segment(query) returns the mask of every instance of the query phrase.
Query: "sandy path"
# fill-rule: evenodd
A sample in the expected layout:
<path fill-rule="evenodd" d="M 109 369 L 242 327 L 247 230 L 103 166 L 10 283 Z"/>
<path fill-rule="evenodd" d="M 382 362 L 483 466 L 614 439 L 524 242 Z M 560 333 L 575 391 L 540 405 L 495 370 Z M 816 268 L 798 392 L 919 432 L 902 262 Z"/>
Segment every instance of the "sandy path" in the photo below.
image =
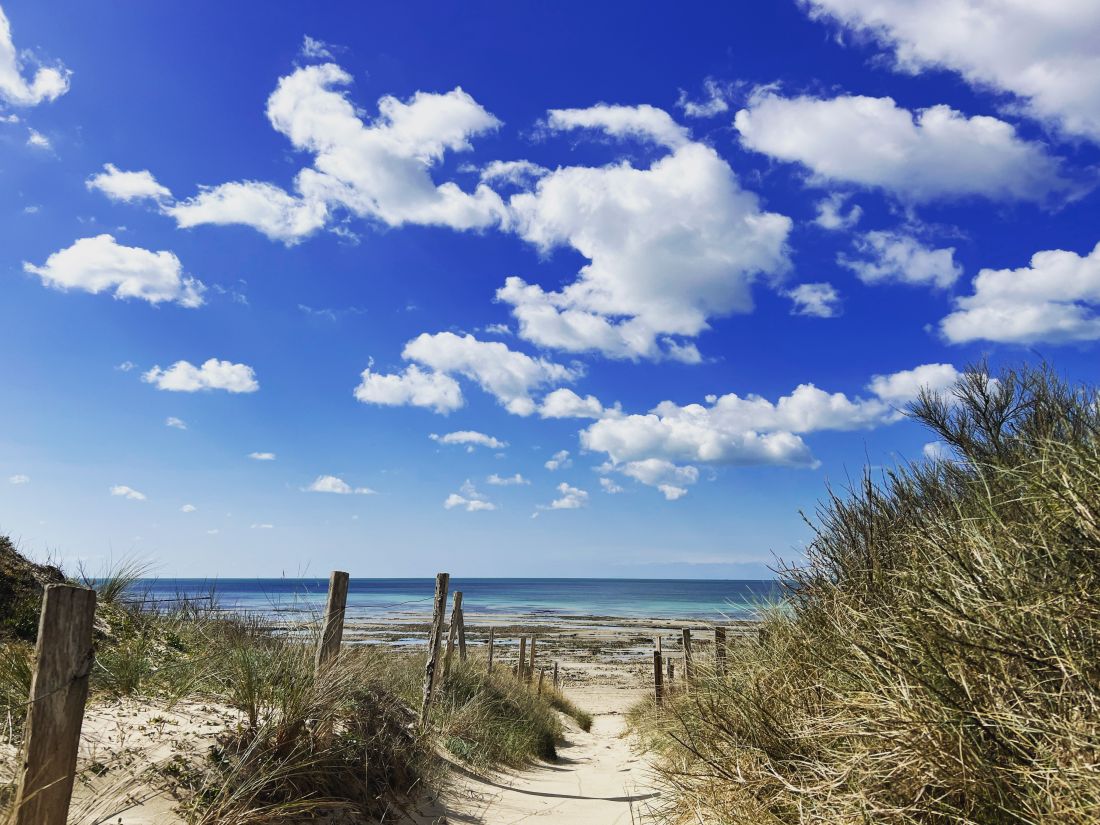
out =
<path fill-rule="evenodd" d="M 571 688 L 569 697 L 594 715 L 592 730 L 586 733 L 570 723 L 565 742 L 558 750 L 558 761 L 516 771 L 488 774 L 457 767 L 451 785 L 442 798 L 442 808 L 420 821 L 427 823 L 477 823 L 481 825 L 511 825 L 515 823 L 546 822 L 582 825 L 630 825 L 647 821 L 648 803 L 657 796 L 650 786 L 646 763 L 631 747 L 630 739 L 624 736 L 624 711 L 642 695 L 642 691 L 617 687 L 593 686 Z"/>

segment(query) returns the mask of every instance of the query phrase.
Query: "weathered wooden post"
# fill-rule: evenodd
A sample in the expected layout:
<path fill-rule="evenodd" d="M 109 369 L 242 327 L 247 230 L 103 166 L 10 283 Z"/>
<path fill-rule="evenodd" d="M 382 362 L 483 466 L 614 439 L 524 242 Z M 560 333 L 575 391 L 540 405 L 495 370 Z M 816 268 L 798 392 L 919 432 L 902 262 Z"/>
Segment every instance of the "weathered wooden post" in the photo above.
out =
<path fill-rule="evenodd" d="M 429 713 L 441 644 L 449 578 L 449 573 L 439 573 L 436 577 L 435 592 L 433 602 L 433 619 L 429 638 L 428 655 L 426 664 L 422 706 L 420 717 L 421 725 L 427 724 Z"/>
<path fill-rule="evenodd" d="M 559 689 L 560 682 L 559 681 L 559 664 L 556 660 L 553 664 L 553 686 L 555 689 Z"/>
<path fill-rule="evenodd" d="M 450 623 L 448 628 L 446 648 L 442 672 L 442 676 L 446 678 L 450 670 L 450 666 L 461 616 L 462 595 L 462 591 L 455 591 L 453 598 L 453 603 Z"/>
<path fill-rule="evenodd" d="M 459 617 L 458 640 L 459 656 L 461 662 L 466 662 L 467 658 L 464 614 L 464 610 L 459 610 Z"/>
<path fill-rule="evenodd" d="M 726 671 L 727 652 L 726 633 L 726 628 L 721 626 L 715 626 L 714 631 L 715 655 L 715 664 L 716 674 L 719 679 L 724 678 Z"/>
<path fill-rule="evenodd" d="M 491 674 L 493 666 L 494 648 L 494 627 L 490 626 L 489 630 L 488 645 L 487 674 Z"/>
<path fill-rule="evenodd" d="M 675 668 L 675 664 L 673 659 L 671 656 L 667 658 L 667 680 L 670 685 L 670 687 L 674 680 Z"/>
<path fill-rule="evenodd" d="M 519 642 L 519 654 L 516 669 L 516 679 L 523 680 L 524 667 L 526 652 L 526 637 L 521 636 Z"/>
<path fill-rule="evenodd" d="M 536 637 L 532 635 L 530 644 L 529 657 L 529 665 L 526 671 L 526 680 L 529 684 L 532 680 L 534 675 L 536 658 Z"/>
<path fill-rule="evenodd" d="M 65 825 L 73 788 L 81 727 L 94 655 L 92 638 L 96 600 L 95 590 L 54 583 L 44 589 L 26 722 L 23 762 L 19 772 L 14 811 L 14 825 Z"/>
<path fill-rule="evenodd" d="M 690 683 L 694 675 L 691 640 L 691 633 L 689 628 L 683 628 L 682 633 L 684 656 L 684 677 L 685 683 Z"/>
<path fill-rule="evenodd" d="M 321 631 L 315 656 L 315 677 L 320 677 L 323 671 L 337 656 L 341 645 L 349 581 L 349 574 L 342 571 L 333 571 L 330 576 L 327 600 Z"/>
<path fill-rule="evenodd" d="M 545 668 L 540 668 L 538 681 L 537 686 L 537 695 L 541 696 L 543 691 L 543 686 L 545 674 Z"/>
<path fill-rule="evenodd" d="M 652 657 L 653 661 L 654 683 L 654 693 L 655 703 L 658 708 L 662 705 L 663 697 L 663 691 L 662 652 L 660 648 L 660 642 L 659 638 L 655 642 Z"/>

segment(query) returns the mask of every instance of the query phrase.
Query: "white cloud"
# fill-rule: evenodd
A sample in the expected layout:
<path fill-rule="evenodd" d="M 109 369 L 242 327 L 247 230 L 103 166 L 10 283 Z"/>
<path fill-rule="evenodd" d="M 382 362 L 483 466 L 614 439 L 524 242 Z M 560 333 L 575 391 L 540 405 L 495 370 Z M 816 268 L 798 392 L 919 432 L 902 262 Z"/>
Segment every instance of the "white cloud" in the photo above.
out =
<path fill-rule="evenodd" d="M 276 454 L 272 452 L 252 452 L 247 456 L 251 459 L 259 461 L 272 461 L 276 460 Z"/>
<path fill-rule="evenodd" d="M 23 262 L 23 271 L 39 276 L 46 285 L 60 290 L 79 289 L 95 294 L 111 290 L 116 298 L 138 298 L 154 304 L 169 301 L 190 308 L 202 306 L 205 287 L 200 281 L 183 274 L 181 261 L 170 251 L 155 252 L 141 248 L 119 245 L 109 233 L 78 240 L 71 246 L 51 254 L 41 267 Z"/>
<path fill-rule="evenodd" d="M 331 475 L 320 475 L 307 487 L 302 489 L 307 492 L 330 493 L 344 495 L 352 494 L 373 495 L 377 491 L 364 487 L 353 487 L 341 478 Z"/>
<path fill-rule="evenodd" d="M 267 117 L 275 129 L 289 139 L 294 148 L 313 155 L 313 165 L 297 172 L 294 195 L 272 184 L 254 181 L 231 182 L 202 190 L 196 197 L 167 209 L 182 226 L 235 223 L 252 226 L 272 238 L 293 244 L 325 225 L 335 208 L 389 226 L 412 224 L 446 226 L 461 230 L 495 226 L 507 217 L 501 198 L 489 187 L 480 184 L 472 194 L 462 191 L 453 181 L 436 185 L 430 173 L 447 152 L 470 150 L 470 138 L 496 129 L 500 122 L 459 87 L 445 94 L 418 92 L 405 102 L 386 95 L 378 101 L 378 117 L 366 123 L 340 87 L 350 84 L 352 77 L 334 63 L 305 66 L 282 78 L 267 102 Z"/>
<path fill-rule="evenodd" d="M 698 480 L 699 473 L 697 468 L 691 465 L 678 466 L 667 460 L 656 458 L 648 458 L 643 460 L 628 462 L 616 468 L 619 472 L 648 486 L 656 487 L 669 500 L 676 500 L 687 494 L 686 486 L 695 484 Z"/>
<path fill-rule="evenodd" d="M 13 485 L 20 486 L 26 485 L 30 483 L 30 477 L 24 474 L 16 474 L 9 477 L 9 483 Z"/>
<path fill-rule="evenodd" d="M 503 441 L 489 435 L 475 431 L 457 431 L 441 435 L 432 433 L 429 438 L 442 444 L 455 445 L 483 446 L 493 449 L 502 449 L 508 446 L 508 442 Z"/>
<path fill-rule="evenodd" d="M 187 392 L 194 392 L 202 390 L 224 390 L 231 393 L 251 393 L 260 389 L 252 367 L 243 364 L 211 358 L 198 367 L 185 360 L 176 361 L 171 367 L 163 370 L 158 364 L 142 375 L 142 381 L 153 384 L 160 390 Z"/>
<path fill-rule="evenodd" d="M 130 372 L 138 366 L 133 362 L 128 360 L 118 364 L 115 368 L 116 370 L 124 372 Z"/>
<path fill-rule="evenodd" d="M 953 456 L 951 448 L 945 443 L 941 441 L 933 441 L 925 444 L 922 449 L 922 453 L 925 458 L 934 461 L 945 461 L 950 460 Z"/>
<path fill-rule="evenodd" d="M 509 476 L 503 477 L 494 473 L 489 476 L 486 480 L 490 485 L 499 486 L 508 486 L 529 485 L 531 482 L 519 473 Z"/>
<path fill-rule="evenodd" d="M 461 487 L 459 492 L 450 494 L 443 503 L 445 509 L 461 508 L 468 512 L 489 511 L 497 509 L 495 504 L 489 501 L 479 492 L 468 478 Z"/>
<path fill-rule="evenodd" d="M 183 513 L 192 513 L 197 511 L 197 507 L 193 505 L 188 503 L 183 505 L 179 510 Z"/>
<path fill-rule="evenodd" d="M 817 203 L 817 214 L 813 222 L 821 228 L 832 231 L 847 230 L 853 228 L 859 221 L 862 216 L 862 208 L 857 205 L 852 205 L 846 213 L 842 210 L 850 196 L 842 193 L 833 193 Z"/>
<path fill-rule="evenodd" d="M 955 310 L 940 321 L 940 331 L 949 342 L 956 343 L 978 340 L 1025 344 L 1039 342 L 1062 343 L 1100 339 L 1100 252 L 1099 243 L 1089 254 L 1082 256 L 1068 250 L 1044 250 L 1033 255 L 1028 266 L 1015 269 L 982 269 L 973 281 L 973 294 L 958 298 Z"/>
<path fill-rule="evenodd" d="M 599 479 L 600 484 L 605 493 L 612 494 L 618 494 L 624 492 L 624 489 L 612 479 L 605 476 Z"/>
<path fill-rule="evenodd" d="M 187 430 L 188 428 L 186 422 L 177 417 L 171 416 L 166 419 L 165 424 L 168 427 L 183 430 Z"/>
<path fill-rule="evenodd" d="M 87 179 L 86 186 L 90 191 L 99 190 L 111 200 L 121 202 L 130 202 L 147 199 L 159 202 L 171 200 L 172 194 L 168 188 L 158 183 L 150 171 L 146 170 L 131 172 L 122 171 L 112 164 L 108 163 L 104 165 L 104 171 Z"/>
<path fill-rule="evenodd" d="M 728 99 L 732 90 L 730 84 L 723 84 L 713 78 L 707 77 L 704 82 L 704 88 L 705 98 L 700 101 L 692 101 L 684 90 L 680 90 L 677 106 L 681 109 L 687 117 L 700 118 L 710 118 L 729 111 Z"/>
<path fill-rule="evenodd" d="M 496 160 L 487 164 L 481 169 L 479 177 L 482 182 L 489 184 L 498 184 L 505 183 L 517 186 L 523 186 L 549 173 L 548 169 L 538 164 L 526 160 L 510 161 L 502 161 Z"/>
<path fill-rule="evenodd" d="M 894 51 L 898 68 L 909 73 L 944 68 L 958 72 L 971 84 L 982 89 L 990 87 L 1017 95 L 1031 116 L 1054 124 L 1071 134 L 1100 139 L 1100 53 L 1095 46 L 1100 38 L 1100 6 L 1092 0 L 1049 0 L 1040 4 L 1017 0 L 939 0 L 933 3 L 917 3 L 906 0 L 804 0 L 814 18 L 831 17 L 843 25 L 872 36 Z"/>
<path fill-rule="evenodd" d="M 25 106 L 33 106 L 43 102 L 54 100 L 68 91 L 70 72 L 59 64 L 55 67 L 39 66 L 29 83 L 23 76 L 23 58 L 14 46 L 11 25 L 2 8 L 0 8 L 0 98 L 12 105 Z"/>
<path fill-rule="evenodd" d="M 560 450 L 553 455 L 551 459 L 547 460 L 544 465 L 547 470 L 556 471 L 560 469 L 566 469 L 572 466 L 572 461 L 568 450 Z"/>
<path fill-rule="evenodd" d="M 923 387 L 938 392 L 954 385 L 961 375 L 951 364 L 937 363 L 924 365 L 887 375 L 875 375 L 867 388 L 881 399 L 899 408 L 916 399 Z"/>
<path fill-rule="evenodd" d="M 274 525 L 270 523 L 254 523 L 250 525 L 250 529 L 274 529 Z"/>
<path fill-rule="evenodd" d="M 142 493 L 126 485 L 115 485 L 110 488 L 110 494 L 113 496 L 122 497 L 131 500 L 144 501 L 147 497 Z"/>
<path fill-rule="evenodd" d="M 29 127 L 26 145 L 36 149 L 47 150 L 52 148 L 51 142 L 47 136 L 32 128 Z"/>
<path fill-rule="evenodd" d="M 556 488 L 560 495 L 548 505 L 538 505 L 537 510 L 565 510 L 578 509 L 586 506 L 589 499 L 589 493 L 585 490 L 574 487 L 562 481 Z"/>
<path fill-rule="evenodd" d="M 1049 155 L 1044 144 L 1021 139 L 1011 124 L 988 116 L 967 117 L 943 104 L 912 112 L 898 106 L 893 99 L 852 96 L 823 99 L 804 96 L 785 99 L 768 90 L 756 93 L 734 119 L 744 146 L 778 159 L 803 164 L 813 172 L 815 183 L 840 181 L 885 189 L 903 199 L 918 202 L 974 195 L 997 199 L 1039 200 L 1066 186 L 1057 159 Z"/>
<path fill-rule="evenodd" d="M 840 314 L 840 295 L 831 283 L 823 282 L 801 284 L 783 293 L 793 302 L 791 313 L 797 315 L 824 318 L 831 318 Z"/>
<path fill-rule="evenodd" d="M 955 247 L 934 249 L 926 246 L 912 236 L 896 232 L 884 231 L 870 231 L 857 236 L 853 242 L 855 248 L 863 257 L 854 258 L 842 253 L 837 256 L 838 264 L 853 271 L 861 281 L 867 284 L 898 282 L 919 285 L 928 285 L 938 288 L 949 288 L 962 274 L 962 268 L 954 260 Z"/>
<path fill-rule="evenodd" d="M 310 59 L 333 59 L 332 47 L 322 40 L 305 35 L 300 50 L 300 54 L 304 57 Z"/>
<path fill-rule="evenodd" d="M 498 300 L 511 305 L 521 336 L 541 346 L 573 352 L 597 351 L 611 358 L 701 360 L 695 345 L 672 336 L 692 338 L 708 328 L 708 319 L 752 310 L 751 284 L 758 276 L 784 273 L 789 265 L 786 242 L 792 221 L 783 215 L 761 211 L 757 196 L 742 189 L 731 167 L 709 146 L 688 140 L 687 133 L 664 112 L 648 107 L 599 107 L 552 112 L 548 125 L 553 129 L 588 127 L 616 136 L 647 135 L 671 149 L 647 168 L 636 168 L 626 161 L 602 167 L 564 166 L 541 178 L 533 191 L 514 194 L 509 201 L 514 231 L 545 254 L 560 246 L 571 247 L 588 260 L 573 283 L 554 293 L 511 276 L 497 294 Z"/>
<path fill-rule="evenodd" d="M 209 535 L 216 535 L 220 533 L 220 530 L 216 528 L 212 529 L 210 529 L 205 532 Z"/>
<path fill-rule="evenodd" d="M 362 371 L 360 383 L 354 391 L 355 398 L 363 403 L 387 406 L 402 406 L 407 405 L 431 408 L 438 413 L 444 414 L 460 408 L 465 404 L 460 386 L 451 376 L 435 371 L 425 372 L 413 363 L 402 372 L 393 374 L 382 374 L 373 372 L 371 366 Z"/>
<path fill-rule="evenodd" d="M 583 398 L 569 388 L 559 388 L 546 395 L 541 402 L 539 409 L 539 415 L 543 418 L 590 418 L 597 419 L 603 417 L 606 411 L 601 402 L 594 395 L 588 395 Z"/>

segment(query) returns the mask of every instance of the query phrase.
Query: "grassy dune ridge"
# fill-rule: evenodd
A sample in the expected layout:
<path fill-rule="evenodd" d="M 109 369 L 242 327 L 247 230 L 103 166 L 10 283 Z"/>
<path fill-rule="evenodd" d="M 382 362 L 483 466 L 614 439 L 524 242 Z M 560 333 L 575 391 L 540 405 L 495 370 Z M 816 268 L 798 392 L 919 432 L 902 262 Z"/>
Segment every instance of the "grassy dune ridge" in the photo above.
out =
<path fill-rule="evenodd" d="M 788 570 L 789 610 L 767 615 L 758 639 L 732 645 L 726 678 L 705 671 L 689 691 L 680 690 L 658 713 L 651 702 L 633 710 L 631 720 L 658 757 L 667 794 L 661 815 L 670 823 L 1096 823 L 1100 813 L 1100 399 L 1092 388 L 1069 386 L 1047 369 L 1008 371 L 993 379 L 977 367 L 948 394 L 923 396 L 910 410 L 954 454 L 950 460 L 930 461 L 864 478 L 843 494 L 830 493 L 812 522 L 816 533 L 803 568 Z"/>

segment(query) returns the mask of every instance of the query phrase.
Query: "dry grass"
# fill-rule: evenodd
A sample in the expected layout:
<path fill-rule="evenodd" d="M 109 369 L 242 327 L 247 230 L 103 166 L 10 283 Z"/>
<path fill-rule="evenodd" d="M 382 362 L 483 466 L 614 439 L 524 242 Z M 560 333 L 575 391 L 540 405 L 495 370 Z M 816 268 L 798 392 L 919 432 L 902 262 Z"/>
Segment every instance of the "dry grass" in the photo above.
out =
<path fill-rule="evenodd" d="M 956 459 L 900 469 L 873 484 L 868 476 L 844 496 L 830 494 L 814 521 L 816 535 L 803 568 L 785 571 L 790 586 L 787 607 L 766 617 L 759 640 L 734 643 L 725 679 L 706 671 L 689 692 L 679 692 L 658 715 L 651 706 L 634 709 L 633 721 L 660 755 L 660 772 L 670 791 L 663 813 L 667 822 L 746 823 L 1096 823 L 1100 813 L 1100 405 L 1094 390 L 1068 387 L 1047 370 L 1008 371 L 993 382 L 978 368 L 946 396 L 924 396 L 910 411 L 955 451 Z"/>

